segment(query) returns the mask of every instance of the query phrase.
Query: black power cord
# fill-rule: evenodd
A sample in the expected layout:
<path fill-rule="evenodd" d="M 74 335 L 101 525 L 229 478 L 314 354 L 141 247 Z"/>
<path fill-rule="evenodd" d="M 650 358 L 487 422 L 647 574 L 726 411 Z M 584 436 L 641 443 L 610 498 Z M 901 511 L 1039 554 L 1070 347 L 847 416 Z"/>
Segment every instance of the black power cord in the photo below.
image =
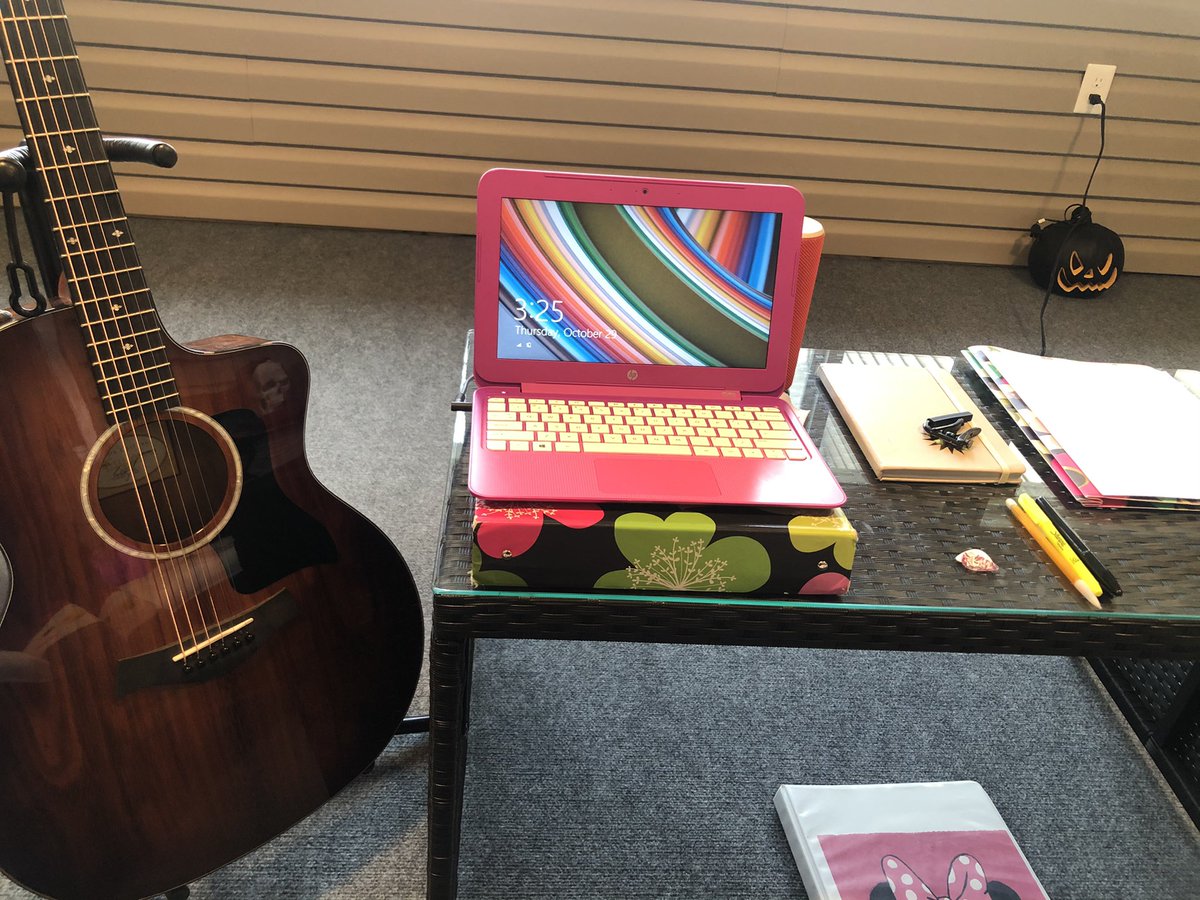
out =
<path fill-rule="evenodd" d="M 1091 222 L 1090 212 L 1086 205 L 1092 183 L 1105 149 L 1106 103 L 1098 93 L 1091 93 L 1088 98 L 1089 104 L 1101 106 L 1100 123 L 1100 145 L 1096 160 L 1080 203 L 1072 204 L 1065 209 L 1063 221 L 1070 219 L 1071 225 L 1060 243 L 1050 270 L 1039 316 L 1040 338 L 1040 346 L 1039 355 L 1045 357 L 1046 350 L 1045 316 L 1051 294 L 1057 279 L 1064 252 L 1072 235 L 1080 225 Z M 1043 227 L 1041 219 L 1031 230 L 1031 236 L 1036 237 Z"/>
<path fill-rule="evenodd" d="M 1103 155 L 1105 146 L 1106 114 L 1106 103 L 1098 93 L 1089 94 L 1089 104 L 1094 105 L 1098 104 L 1101 108 L 1100 119 L 1100 145 L 1097 157 L 1082 198 L 1081 206 L 1086 207 L 1088 197 L 1093 180 L 1100 161 Z"/>

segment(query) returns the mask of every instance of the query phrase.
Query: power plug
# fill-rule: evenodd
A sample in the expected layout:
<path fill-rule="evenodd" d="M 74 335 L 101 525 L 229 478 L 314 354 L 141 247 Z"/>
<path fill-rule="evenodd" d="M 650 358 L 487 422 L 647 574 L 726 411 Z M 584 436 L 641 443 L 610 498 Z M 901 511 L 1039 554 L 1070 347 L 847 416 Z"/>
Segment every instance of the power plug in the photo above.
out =
<path fill-rule="evenodd" d="M 1088 64 L 1082 79 L 1073 112 L 1080 114 L 1100 114 L 1100 108 L 1099 103 L 1106 100 L 1114 78 L 1116 69 L 1115 65 L 1093 64 Z M 1098 95 L 1100 99 L 1095 101 L 1091 100 L 1093 95 Z"/>

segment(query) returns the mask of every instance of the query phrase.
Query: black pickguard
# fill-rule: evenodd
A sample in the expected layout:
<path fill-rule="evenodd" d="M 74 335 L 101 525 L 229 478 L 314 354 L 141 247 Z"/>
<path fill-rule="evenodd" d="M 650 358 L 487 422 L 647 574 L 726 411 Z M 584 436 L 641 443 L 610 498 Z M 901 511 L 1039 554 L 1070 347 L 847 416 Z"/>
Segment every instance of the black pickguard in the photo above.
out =
<path fill-rule="evenodd" d="M 229 522 L 212 544 L 224 564 L 231 583 L 240 593 L 251 594 L 268 587 L 288 575 L 309 566 L 338 561 L 337 549 L 330 534 L 322 524 L 297 506 L 284 494 L 275 477 L 271 462 L 267 430 L 261 418 L 249 409 L 237 409 L 218 414 L 213 417 L 232 437 L 243 466 L 243 485 L 241 498 Z"/>

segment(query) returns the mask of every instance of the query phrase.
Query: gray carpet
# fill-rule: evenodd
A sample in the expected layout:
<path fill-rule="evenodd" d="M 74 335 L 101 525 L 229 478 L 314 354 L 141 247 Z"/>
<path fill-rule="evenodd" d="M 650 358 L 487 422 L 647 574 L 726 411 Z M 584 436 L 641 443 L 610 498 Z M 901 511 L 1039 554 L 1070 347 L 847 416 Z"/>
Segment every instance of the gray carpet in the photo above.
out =
<path fill-rule="evenodd" d="M 804 897 L 770 800 L 780 781 L 851 782 L 969 778 L 981 781 L 998 804 L 1054 899 L 1194 898 L 1200 871 L 1198 835 L 1088 672 L 1075 661 L 1021 657 L 483 642 L 477 655 L 462 862 L 462 897 Z M 472 240 L 460 237 L 146 220 L 135 223 L 144 261 L 168 330 L 181 341 L 233 331 L 290 341 L 307 353 L 314 373 L 308 451 L 318 477 L 385 528 L 406 556 L 427 602 L 450 436 L 449 399 L 456 387 L 463 334 L 470 323 Z M 373 772 L 293 831 L 194 886 L 195 898 L 387 898 L 423 896 L 426 738 L 397 739 Z M 805 343 L 809 346 L 953 354 L 972 342 L 1036 351 L 1040 295 L 1022 270 L 828 257 L 823 265 Z M 1128 275 L 1109 296 L 1084 301 L 1052 300 L 1047 317 L 1049 351 L 1057 355 L 1200 368 L 1200 279 Z M 11 885 L 0 885 L 2 900 L 30 896 Z M 424 682 L 414 711 L 428 708 Z"/>

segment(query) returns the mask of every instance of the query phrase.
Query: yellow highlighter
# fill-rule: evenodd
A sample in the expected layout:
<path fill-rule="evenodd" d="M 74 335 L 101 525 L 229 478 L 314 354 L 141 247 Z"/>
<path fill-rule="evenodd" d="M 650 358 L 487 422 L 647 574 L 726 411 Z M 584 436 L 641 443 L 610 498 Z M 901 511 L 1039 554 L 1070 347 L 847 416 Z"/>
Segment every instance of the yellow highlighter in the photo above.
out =
<path fill-rule="evenodd" d="M 1065 539 L 1029 494 L 1020 493 L 1017 499 L 1021 508 L 1055 547 L 1066 562 L 1072 575 L 1072 581 L 1082 580 L 1097 597 L 1104 591 L 1096 578 L 1069 545 Z"/>
<path fill-rule="evenodd" d="M 1009 497 L 1005 502 L 1007 507 L 1019 522 L 1030 534 L 1055 565 L 1069 580 L 1073 580 L 1073 586 L 1093 608 L 1098 609 L 1102 608 L 1097 596 L 1082 580 L 1075 577 L 1064 557 L 1060 555 L 1051 541 L 1026 514 L 1018 502 Z"/>

